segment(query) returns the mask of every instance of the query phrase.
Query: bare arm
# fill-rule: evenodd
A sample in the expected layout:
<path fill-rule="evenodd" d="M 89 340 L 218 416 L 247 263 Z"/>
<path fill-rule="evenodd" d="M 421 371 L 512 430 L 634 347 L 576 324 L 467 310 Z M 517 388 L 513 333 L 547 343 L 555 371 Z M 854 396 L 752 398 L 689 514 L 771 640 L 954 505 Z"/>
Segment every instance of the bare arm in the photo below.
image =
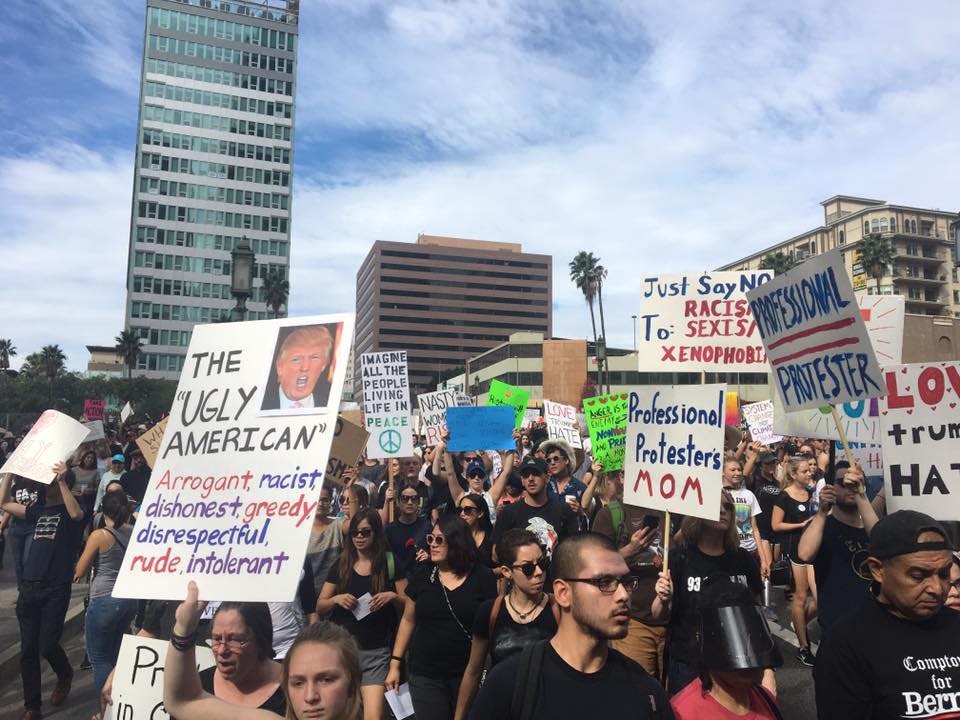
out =
<path fill-rule="evenodd" d="M 509 450 L 502 458 L 502 468 L 501 472 L 489 490 L 490 496 L 493 502 L 494 506 L 496 506 L 503 494 L 506 483 L 513 469 L 515 462 L 515 453 Z"/>
<path fill-rule="evenodd" d="M 771 523 L 771 527 L 774 532 L 784 533 L 796 530 L 805 527 L 806 523 L 790 523 L 784 522 L 784 510 L 777 506 L 772 507 Z"/>
<path fill-rule="evenodd" d="M 446 441 L 442 438 L 436 447 L 434 465 L 436 466 L 438 456 L 444 458 L 443 463 L 451 469 L 445 472 L 445 476 L 447 481 L 449 492 L 454 505 L 457 505 L 464 492 L 456 478 L 456 474 L 453 470 L 452 459 L 446 448 Z"/>
<path fill-rule="evenodd" d="M 587 486 L 582 495 L 580 501 L 581 507 L 585 512 L 590 506 L 596 491 L 596 488 L 603 475 L 603 465 L 595 462 L 591 465 L 591 469 L 587 472 L 590 476 Z"/>
<path fill-rule="evenodd" d="M 109 536 L 106 530 L 95 530 L 89 537 L 82 554 L 75 567 L 74 582 L 78 582 L 87 575 L 95 560 L 97 555 L 102 552 Z"/>
<path fill-rule="evenodd" d="M 400 661 L 394 658 L 401 658 L 405 655 L 414 631 L 416 623 L 415 616 L 415 601 L 405 595 L 405 602 L 404 611 L 397 632 L 395 640 L 387 678 L 385 682 L 387 689 L 398 689 L 400 682 Z"/>
<path fill-rule="evenodd" d="M 63 463 L 59 463 L 53 468 L 57 475 L 55 482 L 59 483 L 59 487 L 65 508 L 71 519 L 75 521 L 81 521 L 84 517 L 84 513 L 76 498 L 67 486 L 64 477 L 68 467 Z"/>
<path fill-rule="evenodd" d="M 472 637 L 470 657 L 461 681 L 458 695 L 454 720 L 466 720 L 479 687 L 490 641 L 474 634 Z"/>
<path fill-rule="evenodd" d="M 20 519 L 24 519 L 26 515 L 26 508 L 19 503 L 12 501 L 10 488 L 12 481 L 12 474 L 5 474 L 0 482 L 0 509 L 11 516 Z"/>
<path fill-rule="evenodd" d="M 673 587 L 669 572 L 661 572 L 655 586 L 655 596 L 651 608 L 651 615 L 653 620 L 661 622 L 669 618 L 671 613 L 673 593 Z"/>
<path fill-rule="evenodd" d="M 822 543 L 825 522 L 834 498 L 833 487 L 828 485 L 821 490 L 820 498 L 820 508 L 803 533 L 800 539 L 797 550 L 799 559 L 808 563 L 812 563 L 818 554 Z"/>
<path fill-rule="evenodd" d="M 761 560 L 761 576 L 765 578 L 769 577 L 770 571 L 770 558 L 768 558 L 760 533 L 756 514 L 751 517 L 751 528 L 753 537 L 756 544 L 757 550 Z"/>

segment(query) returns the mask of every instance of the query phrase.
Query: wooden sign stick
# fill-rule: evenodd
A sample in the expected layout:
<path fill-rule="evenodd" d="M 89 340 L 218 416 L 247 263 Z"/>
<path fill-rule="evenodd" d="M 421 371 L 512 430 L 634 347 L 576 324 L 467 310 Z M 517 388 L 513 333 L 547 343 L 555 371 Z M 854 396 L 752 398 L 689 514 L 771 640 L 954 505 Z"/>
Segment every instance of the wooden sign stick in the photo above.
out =
<path fill-rule="evenodd" d="M 841 423 L 841 419 L 835 405 L 831 405 L 832 415 L 841 439 L 842 446 L 844 450 L 847 461 L 852 469 L 856 467 L 856 461 L 849 446 L 845 431 Z"/>
<path fill-rule="evenodd" d="M 669 552 L 672 532 L 671 529 L 671 520 L 669 511 L 664 511 L 663 551 L 663 561 L 662 572 L 669 572 Z"/>
<path fill-rule="evenodd" d="M 388 476 L 388 494 L 393 495 L 395 480 L 395 471 L 394 458 L 387 458 Z M 387 511 L 388 523 L 394 521 L 394 513 L 395 497 L 387 503 Z"/>

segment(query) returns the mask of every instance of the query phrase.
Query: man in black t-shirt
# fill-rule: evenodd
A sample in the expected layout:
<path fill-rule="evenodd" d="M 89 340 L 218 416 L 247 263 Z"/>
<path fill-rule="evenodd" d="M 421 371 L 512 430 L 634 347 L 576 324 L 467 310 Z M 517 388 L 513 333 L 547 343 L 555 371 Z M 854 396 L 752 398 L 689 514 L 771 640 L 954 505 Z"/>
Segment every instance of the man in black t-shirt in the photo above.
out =
<path fill-rule="evenodd" d="M 430 518 L 420 513 L 420 496 L 415 487 L 401 487 L 397 499 L 397 520 L 386 525 L 385 534 L 396 563 L 396 578 L 405 580 L 417 565 L 417 552 L 427 550 L 426 537 L 432 526 Z"/>
<path fill-rule="evenodd" d="M 857 611 L 835 622 L 821 647 L 814 670 L 818 716 L 820 720 L 888 720 L 907 718 L 942 720 L 960 715 L 960 613 L 944 607 L 953 559 L 951 545 L 944 527 L 928 515 L 903 509 L 880 520 L 871 532 L 868 562 L 876 596 Z"/>
<path fill-rule="evenodd" d="M 130 454 L 130 469 L 124 474 L 120 480 L 127 495 L 135 500 L 138 504 L 142 502 L 151 477 L 151 468 L 147 463 L 141 451 L 137 450 Z"/>
<path fill-rule="evenodd" d="M 55 465 L 56 478 L 46 489 L 44 504 L 37 503 L 27 507 L 11 500 L 9 474 L 0 483 L 0 509 L 26 522 L 32 529 L 30 546 L 25 555 L 20 589 L 16 609 L 20 632 L 21 652 L 20 664 L 25 708 L 20 720 L 40 720 L 42 706 L 40 657 L 45 657 L 59 678 L 50 700 L 52 705 L 59 706 L 65 701 L 70 691 L 73 675 L 70 663 L 60 643 L 64 621 L 70 599 L 75 563 L 81 542 L 84 514 L 72 492 L 73 474 L 62 462 Z"/>
<path fill-rule="evenodd" d="M 554 556 L 554 598 L 561 611 L 557 634 L 549 641 L 534 644 L 496 665 L 489 674 L 470 711 L 470 720 L 499 720 L 503 718 L 585 718 L 595 716 L 601 708 L 604 716 L 618 718 L 672 720 L 673 716 L 665 691 L 638 664 L 608 646 L 609 640 L 626 637 L 630 613 L 630 594 L 636 582 L 612 541 L 595 533 L 586 533 L 561 541 Z"/>

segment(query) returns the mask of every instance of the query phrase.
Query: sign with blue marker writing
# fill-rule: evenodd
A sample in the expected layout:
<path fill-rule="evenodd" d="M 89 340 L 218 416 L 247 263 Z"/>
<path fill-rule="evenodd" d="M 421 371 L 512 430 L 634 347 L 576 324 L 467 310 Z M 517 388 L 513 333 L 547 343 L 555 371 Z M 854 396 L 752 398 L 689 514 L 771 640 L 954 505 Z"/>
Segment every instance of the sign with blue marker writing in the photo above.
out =
<path fill-rule="evenodd" d="M 641 300 L 637 322 L 639 371 L 652 372 L 679 371 L 763 372 L 766 368 L 766 356 L 752 317 L 745 293 L 771 280 L 774 275 L 770 269 L 744 272 L 719 272 L 646 276 L 641 279 Z"/>
<path fill-rule="evenodd" d="M 626 504 L 714 520 L 719 518 L 722 487 L 722 471 L 724 447 L 725 384 L 694 386 L 643 387 L 631 391 L 628 399 L 626 444 L 624 474 L 624 500 Z"/>
<path fill-rule="evenodd" d="M 374 459 L 413 456 L 412 417 L 409 397 L 407 351 L 386 351 L 361 354 L 360 365 L 362 381 L 365 428 L 370 435 L 367 445 L 367 457 Z"/>
<path fill-rule="evenodd" d="M 515 425 L 514 409 L 506 405 L 493 407 L 447 407 L 446 412 L 446 424 L 450 434 L 448 449 L 452 452 L 487 450 L 513 449 L 516 445 L 512 435 Z"/>
<path fill-rule="evenodd" d="M 290 602 L 295 596 L 337 422 L 337 413 L 354 326 L 353 314 L 236 323 L 199 325 L 195 328 L 153 470 L 113 593 L 114 597 L 183 600 L 189 579 L 198 582 L 201 599 Z"/>
<path fill-rule="evenodd" d="M 786 412 L 815 408 L 883 396 L 886 392 L 880 370 L 848 276 L 838 253 L 834 252 L 809 259 L 789 272 L 747 293 L 748 300 L 768 358 L 778 395 Z"/>

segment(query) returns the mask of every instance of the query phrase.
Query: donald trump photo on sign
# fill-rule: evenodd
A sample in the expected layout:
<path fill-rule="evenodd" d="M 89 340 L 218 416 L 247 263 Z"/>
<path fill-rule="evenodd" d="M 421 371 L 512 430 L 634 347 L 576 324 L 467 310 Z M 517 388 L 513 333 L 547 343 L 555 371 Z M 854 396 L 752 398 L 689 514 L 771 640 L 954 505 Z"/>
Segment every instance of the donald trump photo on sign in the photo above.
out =
<path fill-rule="evenodd" d="M 339 339 L 340 323 L 283 327 L 279 331 L 260 409 L 264 411 L 284 411 L 269 413 L 279 415 L 317 412 L 327 409 L 336 356 L 336 345 Z"/>

